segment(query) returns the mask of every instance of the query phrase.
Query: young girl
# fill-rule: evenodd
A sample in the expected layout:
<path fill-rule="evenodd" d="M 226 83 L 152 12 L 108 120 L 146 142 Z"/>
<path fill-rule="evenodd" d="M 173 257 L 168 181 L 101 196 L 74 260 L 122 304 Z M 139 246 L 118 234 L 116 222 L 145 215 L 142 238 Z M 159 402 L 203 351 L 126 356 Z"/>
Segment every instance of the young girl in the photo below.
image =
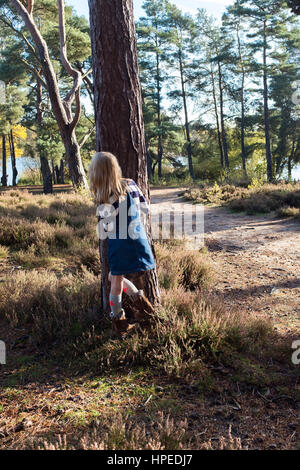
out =
<path fill-rule="evenodd" d="M 143 291 L 136 288 L 124 275 L 155 269 L 155 262 L 141 219 L 141 212 L 146 213 L 150 210 L 140 189 L 133 180 L 122 178 L 122 173 L 116 157 L 108 152 L 99 152 L 94 155 L 89 168 L 90 188 L 97 205 L 98 226 L 97 231 L 99 239 L 108 238 L 108 261 L 110 270 L 109 277 L 111 284 L 109 299 L 111 310 L 110 317 L 113 322 L 115 329 L 119 331 L 128 329 L 128 324 L 122 305 L 122 293 L 126 292 L 136 304 L 141 311 L 141 318 L 144 314 L 150 314 L 154 311 L 152 305 L 144 295 Z"/>

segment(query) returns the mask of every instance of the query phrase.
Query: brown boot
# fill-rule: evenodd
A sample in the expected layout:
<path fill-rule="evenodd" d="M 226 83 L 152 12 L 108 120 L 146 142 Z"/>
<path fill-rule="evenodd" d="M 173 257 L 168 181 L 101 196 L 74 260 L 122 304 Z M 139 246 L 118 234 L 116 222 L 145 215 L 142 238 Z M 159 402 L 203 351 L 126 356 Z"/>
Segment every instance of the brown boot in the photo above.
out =
<path fill-rule="evenodd" d="M 139 321 L 145 320 L 150 321 L 153 317 L 154 312 L 154 308 L 153 306 L 150 302 L 145 296 L 143 292 L 143 290 L 139 290 L 138 292 L 132 295 L 131 294 L 131 298 L 135 308 L 134 315 L 135 319 Z"/>
<path fill-rule="evenodd" d="M 122 315 L 120 318 L 116 319 L 112 319 L 112 327 L 114 332 L 117 336 L 122 337 L 126 335 L 129 332 L 133 330 L 134 326 L 129 324 L 124 311 L 123 311 Z"/>

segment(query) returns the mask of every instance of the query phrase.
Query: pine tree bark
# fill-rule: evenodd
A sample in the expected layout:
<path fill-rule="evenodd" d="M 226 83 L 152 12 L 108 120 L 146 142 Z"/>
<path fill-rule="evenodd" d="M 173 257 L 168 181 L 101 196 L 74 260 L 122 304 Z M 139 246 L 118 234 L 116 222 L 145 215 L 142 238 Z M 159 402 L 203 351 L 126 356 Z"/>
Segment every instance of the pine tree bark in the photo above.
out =
<path fill-rule="evenodd" d="M 149 201 L 150 195 L 147 171 L 147 164 L 143 117 L 142 112 L 142 100 L 137 57 L 136 33 L 133 15 L 133 0 L 89 0 L 94 86 L 94 96 L 97 142 L 97 151 L 109 151 L 116 155 L 120 164 L 124 176 L 134 179 Z M 102 266 L 102 306 L 105 312 L 109 310 L 108 299 L 108 281 L 107 242 L 100 241 L 100 255 Z M 147 297 L 154 303 L 159 302 L 159 294 L 157 274 L 155 270 L 151 270 L 144 275 L 142 283 Z M 147 233 L 154 252 L 154 248 L 151 233 L 150 215 L 147 224 Z"/>

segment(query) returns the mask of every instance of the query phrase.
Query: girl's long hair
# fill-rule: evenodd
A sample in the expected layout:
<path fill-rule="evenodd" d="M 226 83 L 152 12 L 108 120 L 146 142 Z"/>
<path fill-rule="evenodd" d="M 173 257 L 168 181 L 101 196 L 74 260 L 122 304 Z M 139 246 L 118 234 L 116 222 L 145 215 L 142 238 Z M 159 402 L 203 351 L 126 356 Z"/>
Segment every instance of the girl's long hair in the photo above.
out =
<path fill-rule="evenodd" d="M 89 171 L 90 189 L 96 203 L 99 204 L 111 203 L 110 198 L 113 197 L 118 198 L 125 195 L 128 185 L 128 181 L 122 177 L 122 172 L 117 159 L 111 152 L 99 152 L 94 155 L 90 164 Z"/>

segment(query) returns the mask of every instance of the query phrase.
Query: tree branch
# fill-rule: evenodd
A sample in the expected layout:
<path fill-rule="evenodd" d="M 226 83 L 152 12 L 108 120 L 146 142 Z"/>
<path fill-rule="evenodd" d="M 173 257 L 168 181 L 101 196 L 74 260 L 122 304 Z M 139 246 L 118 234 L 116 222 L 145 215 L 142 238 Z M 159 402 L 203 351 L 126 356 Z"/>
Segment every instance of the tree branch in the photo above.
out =
<path fill-rule="evenodd" d="M 59 94 L 59 90 L 55 72 L 50 58 L 47 45 L 36 25 L 33 19 L 29 14 L 27 10 L 19 0 L 9 0 L 10 3 L 14 8 L 19 13 L 31 35 L 39 53 L 39 54 L 44 76 L 47 84 L 47 89 L 50 96 L 54 115 L 59 122 L 66 122 L 68 121 L 66 112 Z"/>
<path fill-rule="evenodd" d="M 72 121 L 70 126 L 72 131 L 73 130 L 74 130 L 78 123 L 81 115 L 81 106 L 80 91 L 80 87 L 75 93 L 76 105 L 76 109 L 75 114 Z"/>
<path fill-rule="evenodd" d="M 41 82 L 43 86 L 47 89 L 47 85 L 46 83 L 41 76 L 37 70 L 28 63 L 26 59 L 22 58 L 21 57 L 21 62 L 25 65 L 27 69 L 31 71 Z"/>
<path fill-rule="evenodd" d="M 18 35 L 22 38 L 34 55 L 36 59 L 40 62 L 40 60 L 36 52 L 36 51 L 32 45 L 28 40 L 24 34 L 13 26 L 13 24 L 8 21 L 1 16 L 0 17 L 0 21 L 2 21 L 5 25 L 11 29 Z"/>
<path fill-rule="evenodd" d="M 30 16 L 32 16 L 33 12 L 34 0 L 28 0 L 27 5 L 27 10 Z"/>
<path fill-rule="evenodd" d="M 85 143 L 88 139 L 92 133 L 96 128 L 96 125 L 94 125 L 86 134 L 82 139 L 79 144 L 80 148 L 82 148 Z"/>
<path fill-rule="evenodd" d="M 65 26 L 65 9 L 64 0 L 57 0 L 59 13 L 59 23 L 60 45 L 60 51 L 61 59 L 63 66 L 68 74 L 72 76 L 74 80 L 74 83 L 72 88 L 63 101 L 71 105 L 77 93 L 77 91 L 80 87 L 82 82 L 82 74 L 77 70 L 72 67 L 67 57 L 66 35 Z"/>

